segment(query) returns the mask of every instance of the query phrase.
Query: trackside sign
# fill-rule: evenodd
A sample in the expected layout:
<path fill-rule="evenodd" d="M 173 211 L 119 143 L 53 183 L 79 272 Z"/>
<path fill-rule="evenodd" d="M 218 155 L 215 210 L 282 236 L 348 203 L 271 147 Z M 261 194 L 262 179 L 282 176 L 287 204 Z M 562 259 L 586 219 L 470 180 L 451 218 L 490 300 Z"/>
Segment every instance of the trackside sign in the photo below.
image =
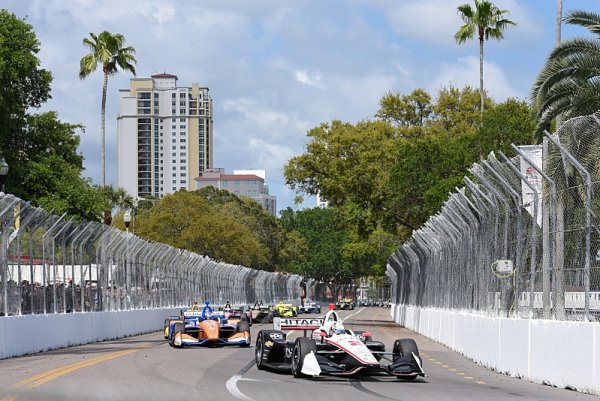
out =
<path fill-rule="evenodd" d="M 313 330 L 317 329 L 323 325 L 325 319 L 313 318 L 283 318 L 275 317 L 273 320 L 273 326 L 275 330 Z"/>

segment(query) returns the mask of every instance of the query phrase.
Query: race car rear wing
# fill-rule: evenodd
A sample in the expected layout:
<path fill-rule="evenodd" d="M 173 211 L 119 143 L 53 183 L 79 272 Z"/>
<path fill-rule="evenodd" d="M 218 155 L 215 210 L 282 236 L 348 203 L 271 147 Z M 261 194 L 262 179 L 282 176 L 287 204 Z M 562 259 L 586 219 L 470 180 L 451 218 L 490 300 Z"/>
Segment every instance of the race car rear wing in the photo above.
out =
<path fill-rule="evenodd" d="M 273 320 L 273 326 L 275 330 L 303 330 L 305 331 L 318 329 L 320 327 L 324 324 L 324 318 L 286 318 L 274 317 Z"/>

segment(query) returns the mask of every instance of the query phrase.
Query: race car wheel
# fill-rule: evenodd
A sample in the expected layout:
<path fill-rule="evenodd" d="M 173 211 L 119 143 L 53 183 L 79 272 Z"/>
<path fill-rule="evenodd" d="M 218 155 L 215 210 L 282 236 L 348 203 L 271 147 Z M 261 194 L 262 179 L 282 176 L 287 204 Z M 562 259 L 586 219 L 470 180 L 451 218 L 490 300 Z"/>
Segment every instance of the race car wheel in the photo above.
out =
<path fill-rule="evenodd" d="M 310 352 L 314 352 L 316 355 L 317 349 L 316 342 L 312 339 L 304 337 L 298 337 L 295 342 L 292 354 L 291 369 L 294 377 L 298 378 L 307 376 L 301 372 L 304 360 L 304 359 Z"/>
<path fill-rule="evenodd" d="M 418 356 L 419 354 L 417 346 L 414 340 L 410 339 L 399 339 L 395 341 L 393 348 L 393 360 L 394 360 L 400 357 L 411 357 L 411 352 Z"/>
<path fill-rule="evenodd" d="M 178 322 L 174 324 L 173 337 L 173 347 L 177 347 L 177 346 L 174 345 L 174 340 L 175 336 L 177 333 L 181 333 L 181 334 L 185 333 L 185 324 L 181 322 Z M 181 348 L 183 348 L 182 346 L 178 346 Z"/>
<path fill-rule="evenodd" d="M 297 317 L 298 315 L 297 311 L 296 310 L 292 310 L 292 317 Z"/>
<path fill-rule="evenodd" d="M 249 326 L 249 322 L 246 320 L 241 320 L 237 325 L 237 331 L 238 333 L 242 333 L 250 330 Z"/>
<path fill-rule="evenodd" d="M 264 369 L 263 358 L 264 342 L 261 334 L 260 336 L 260 333 L 255 346 L 255 359 L 256 365 L 258 370 L 262 370 Z"/>
<path fill-rule="evenodd" d="M 170 325 L 170 319 L 168 318 L 166 319 L 165 319 L 163 328 L 164 338 L 167 339 L 169 338 L 169 334 L 168 332 Z"/>

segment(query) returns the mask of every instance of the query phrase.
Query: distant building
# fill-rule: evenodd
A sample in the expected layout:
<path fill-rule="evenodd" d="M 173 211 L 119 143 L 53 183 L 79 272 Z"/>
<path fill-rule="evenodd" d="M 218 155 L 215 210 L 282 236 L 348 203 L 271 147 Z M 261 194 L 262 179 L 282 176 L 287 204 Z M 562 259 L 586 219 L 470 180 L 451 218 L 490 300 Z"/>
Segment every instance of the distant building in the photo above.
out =
<path fill-rule="evenodd" d="M 194 84 L 190 87 L 177 87 L 177 76 L 165 73 L 153 75 L 149 78 L 134 78 L 130 80 L 130 89 L 119 89 L 120 103 L 117 123 L 118 165 L 118 186 L 123 187 L 134 197 L 152 196 L 159 197 L 182 189 L 195 190 L 194 179 L 207 169 L 212 168 L 213 158 L 213 131 L 212 102 L 208 88 Z"/>
<path fill-rule="evenodd" d="M 327 208 L 328 206 L 328 202 L 324 200 L 320 197 L 320 194 L 317 194 L 316 199 L 316 206 L 319 208 Z"/>
<path fill-rule="evenodd" d="M 224 168 L 211 168 L 204 171 L 199 177 L 195 178 L 196 184 L 196 190 L 210 186 L 230 192 L 238 196 L 245 196 L 253 199 L 272 215 L 276 217 L 276 197 L 269 194 L 268 186 L 265 183 L 265 170 L 235 170 L 235 174 L 224 174 Z"/>

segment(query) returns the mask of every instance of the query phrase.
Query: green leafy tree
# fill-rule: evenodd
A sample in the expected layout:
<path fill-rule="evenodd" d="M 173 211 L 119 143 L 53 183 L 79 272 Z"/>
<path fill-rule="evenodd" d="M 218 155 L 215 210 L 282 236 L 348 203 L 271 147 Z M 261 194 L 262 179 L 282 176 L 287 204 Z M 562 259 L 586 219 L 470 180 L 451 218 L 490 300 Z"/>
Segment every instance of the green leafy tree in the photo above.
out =
<path fill-rule="evenodd" d="M 135 76 L 135 69 L 134 65 L 137 61 L 134 55 L 136 50 L 130 46 L 124 48 L 125 40 L 124 35 L 118 34 L 114 34 L 107 31 L 104 31 L 97 35 L 90 33 L 91 40 L 87 38 L 83 38 L 83 44 L 91 51 L 81 59 L 79 75 L 80 79 L 84 79 L 97 69 L 100 64 L 104 75 L 102 91 L 101 120 L 101 140 L 102 178 L 102 186 L 106 186 L 105 161 L 105 126 L 106 98 L 108 79 L 109 75 L 114 75 L 120 70 L 130 71 Z"/>
<path fill-rule="evenodd" d="M 380 108 L 375 117 L 392 123 L 401 127 L 420 127 L 424 126 L 427 120 L 432 115 L 432 100 L 430 95 L 423 89 L 416 89 L 409 95 L 402 95 L 398 93 L 389 92 L 385 94 L 379 102 Z"/>
<path fill-rule="evenodd" d="M 484 43 L 486 40 L 493 39 L 499 40 L 503 38 L 503 31 L 510 25 L 516 25 L 516 23 L 504 17 L 510 12 L 497 8 L 492 2 L 484 0 L 474 0 L 474 8 L 467 4 L 463 4 L 457 8 L 458 13 L 464 23 L 456 33 L 454 37 L 457 43 L 462 44 L 471 39 L 477 34 L 479 41 L 480 69 L 480 110 L 482 114 L 484 110 Z"/>
<path fill-rule="evenodd" d="M 40 44 L 30 25 L 6 10 L 0 10 L 0 149 L 4 157 L 9 159 L 15 131 L 21 131 L 24 123 L 26 113 L 29 108 L 36 108 L 40 106 L 50 98 L 50 86 L 52 78 L 50 72 L 40 67 L 40 60 L 36 57 L 40 49 Z"/>
<path fill-rule="evenodd" d="M 359 228 L 366 236 L 370 227 L 376 226 L 375 222 L 382 211 L 384 201 L 388 196 L 385 185 L 389 172 L 388 168 L 396 158 L 394 143 L 397 139 L 398 131 L 388 123 L 383 121 L 364 121 L 354 125 L 337 121 L 311 129 L 308 133 L 309 141 L 306 152 L 289 160 L 284 169 L 285 182 L 297 192 L 313 195 L 319 193 L 332 206 L 353 205 L 351 209 L 361 214 L 356 216 Z"/>
<path fill-rule="evenodd" d="M 564 19 L 566 23 L 586 28 L 597 37 L 591 38 L 584 38 L 578 37 L 564 41 L 553 50 L 548 57 L 534 84 L 531 95 L 533 106 L 537 112 L 538 123 L 535 131 L 537 139 L 541 141 L 543 130 L 549 129 L 552 120 L 561 114 L 566 119 L 574 117 L 591 114 L 600 110 L 600 14 L 577 10 L 567 13 Z"/>
<path fill-rule="evenodd" d="M 308 249 L 305 260 L 300 260 L 295 264 L 296 272 L 324 282 L 330 282 L 335 285 L 348 284 L 355 276 L 351 263 L 343 255 L 344 247 L 349 239 L 348 233 L 341 226 L 333 210 L 329 208 L 304 209 L 296 212 L 288 208 L 281 211 L 281 222 L 284 228 L 290 232 L 296 231 L 303 237 L 306 242 Z"/>
<path fill-rule="evenodd" d="M 234 218 L 214 210 L 204 198 L 193 192 L 178 192 L 171 195 L 166 196 L 150 209 L 143 212 L 143 218 L 139 220 L 136 231 L 140 236 L 149 240 L 160 242 L 208 256 L 214 259 L 233 264 L 238 264 L 253 268 L 262 269 L 267 265 L 268 251 L 250 230 Z"/>
<path fill-rule="evenodd" d="M 212 187 L 206 187 L 192 193 L 202 197 L 208 202 L 217 213 L 231 217 L 250 230 L 253 234 L 268 251 L 268 256 L 267 260 L 262 268 L 265 270 L 274 271 L 278 269 L 280 264 L 280 252 L 285 240 L 285 235 L 276 218 L 265 210 L 261 205 L 251 198 L 243 196 L 239 197 L 230 192 Z"/>

